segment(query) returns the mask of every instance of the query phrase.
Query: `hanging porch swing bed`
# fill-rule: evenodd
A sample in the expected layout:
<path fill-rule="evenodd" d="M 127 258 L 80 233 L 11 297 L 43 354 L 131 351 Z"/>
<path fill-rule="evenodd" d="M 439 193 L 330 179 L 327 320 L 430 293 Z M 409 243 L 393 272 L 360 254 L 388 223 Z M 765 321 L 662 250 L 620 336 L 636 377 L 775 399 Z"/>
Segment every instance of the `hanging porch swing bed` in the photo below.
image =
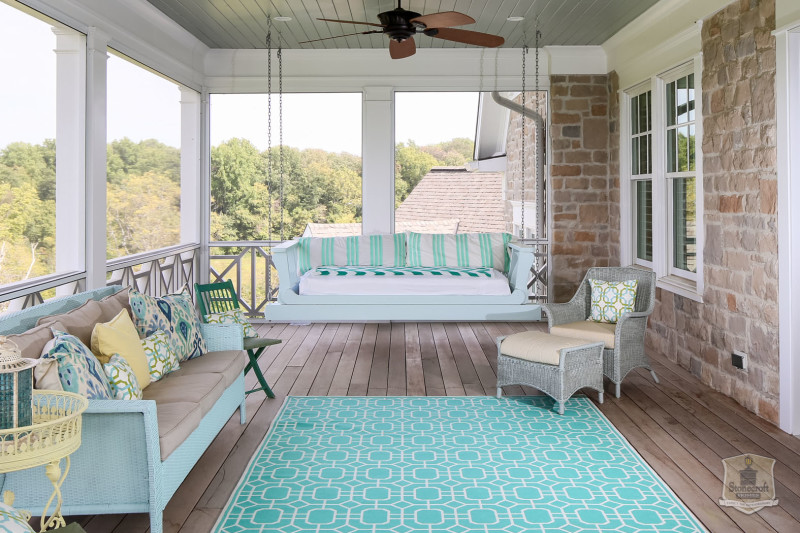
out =
<path fill-rule="evenodd" d="M 541 307 L 529 300 L 528 285 L 535 258 L 533 248 L 511 242 L 512 236 L 507 233 L 431 234 L 406 233 L 323 238 L 304 237 L 286 242 L 272 248 L 272 259 L 278 272 L 279 286 L 277 301 L 265 308 L 265 319 L 272 321 L 316 322 L 321 321 L 541 321 Z M 281 39 L 278 32 L 278 104 L 280 140 L 279 173 L 280 240 L 284 240 L 283 88 Z M 267 36 L 268 66 L 268 119 L 269 233 L 272 241 L 272 80 L 272 36 L 270 31 Z M 525 55 L 528 49 L 524 46 L 522 62 L 522 106 L 525 107 Z M 521 169 L 521 199 L 525 199 L 525 165 Z M 525 121 L 523 119 L 521 155 L 525 162 Z M 525 222 L 523 209 L 520 239 L 524 238 Z M 537 92 L 538 96 L 538 35 L 537 31 Z M 542 179 L 537 168 L 537 180 Z"/>

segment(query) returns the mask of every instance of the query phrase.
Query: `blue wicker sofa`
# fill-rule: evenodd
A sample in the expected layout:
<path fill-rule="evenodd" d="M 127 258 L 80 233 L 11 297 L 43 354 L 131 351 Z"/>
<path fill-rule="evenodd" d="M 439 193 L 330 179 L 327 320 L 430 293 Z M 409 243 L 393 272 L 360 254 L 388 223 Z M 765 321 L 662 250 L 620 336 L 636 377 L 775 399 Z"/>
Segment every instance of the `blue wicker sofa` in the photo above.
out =
<path fill-rule="evenodd" d="M 240 409 L 241 423 L 245 420 L 245 389 L 243 372 L 247 359 L 241 345 L 223 345 L 225 341 L 215 340 L 212 332 L 207 338 L 211 352 L 180 364 L 181 368 L 145 388 L 143 400 L 91 400 L 83 416 L 82 446 L 71 457 L 71 467 L 62 487 L 64 515 L 85 515 L 119 513 L 149 513 L 151 533 L 161 533 L 163 529 L 163 509 L 211 442 L 236 410 Z M 89 291 L 50 302 L 0 318 L 0 334 L 7 335 L 20 346 L 24 357 L 38 358 L 46 342 L 51 338 L 50 325 L 60 322 L 60 327 L 87 343 L 95 323 L 108 321 L 128 305 L 127 289 L 116 287 Z M 12 490 L 16 495 L 15 506 L 40 514 L 52 488 L 41 467 L 0 476 L 0 490 Z M 220 338 L 236 338 L 238 335 L 222 334 Z"/>

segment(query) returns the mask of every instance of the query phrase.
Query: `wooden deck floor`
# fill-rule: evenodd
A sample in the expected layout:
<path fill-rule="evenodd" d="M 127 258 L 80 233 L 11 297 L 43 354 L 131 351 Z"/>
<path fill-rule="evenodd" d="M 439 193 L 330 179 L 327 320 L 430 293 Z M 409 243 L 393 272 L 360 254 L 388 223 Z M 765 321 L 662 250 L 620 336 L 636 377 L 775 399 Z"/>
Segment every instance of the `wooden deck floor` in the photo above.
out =
<path fill-rule="evenodd" d="M 280 338 L 284 343 L 266 349 L 260 362 L 278 398 L 268 401 L 260 392 L 247 397 L 247 425 L 240 425 L 238 412 L 231 418 L 167 506 L 164 516 L 165 532 L 200 533 L 210 531 L 250 459 L 268 429 L 285 395 L 494 395 L 496 360 L 494 337 L 522 330 L 544 328 L 543 323 L 451 323 L 329 324 L 300 326 L 281 324 L 259 326 L 261 336 Z M 743 409 L 733 401 L 703 385 L 683 369 L 665 360 L 652 361 L 662 384 L 654 384 L 646 371 L 635 371 L 624 381 L 620 400 L 608 393 L 600 409 L 711 532 L 783 532 L 800 531 L 800 441 Z M 781 504 L 750 515 L 719 506 L 723 474 L 722 458 L 749 452 L 775 458 L 776 492 Z M 74 517 L 88 532 L 145 533 L 150 525 L 146 514 Z M 507 394 L 536 393 L 516 387 L 507 387 Z M 587 395 L 596 401 L 596 394 L 590 390 Z M 248 385 L 255 381 L 248 375 Z"/>

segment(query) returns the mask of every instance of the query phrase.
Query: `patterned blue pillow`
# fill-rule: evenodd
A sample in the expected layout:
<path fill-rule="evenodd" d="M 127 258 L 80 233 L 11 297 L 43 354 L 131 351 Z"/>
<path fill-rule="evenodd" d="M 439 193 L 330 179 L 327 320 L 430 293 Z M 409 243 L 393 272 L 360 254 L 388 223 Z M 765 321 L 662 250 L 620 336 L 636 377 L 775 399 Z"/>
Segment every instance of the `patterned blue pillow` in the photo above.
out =
<path fill-rule="evenodd" d="M 146 338 L 159 330 L 167 332 L 170 336 L 171 345 L 180 362 L 197 357 L 207 352 L 207 345 L 200 332 L 199 321 L 191 297 L 185 287 L 180 293 L 169 295 L 159 298 L 148 296 L 132 288 L 129 293 L 129 298 L 135 325 L 141 338 Z"/>
<path fill-rule="evenodd" d="M 45 346 L 45 352 L 40 356 L 44 359 L 53 359 L 57 360 L 59 379 L 64 391 L 77 393 L 89 399 L 112 399 L 111 389 L 101 364 L 93 353 L 77 337 L 56 329 L 52 329 L 54 339 Z"/>

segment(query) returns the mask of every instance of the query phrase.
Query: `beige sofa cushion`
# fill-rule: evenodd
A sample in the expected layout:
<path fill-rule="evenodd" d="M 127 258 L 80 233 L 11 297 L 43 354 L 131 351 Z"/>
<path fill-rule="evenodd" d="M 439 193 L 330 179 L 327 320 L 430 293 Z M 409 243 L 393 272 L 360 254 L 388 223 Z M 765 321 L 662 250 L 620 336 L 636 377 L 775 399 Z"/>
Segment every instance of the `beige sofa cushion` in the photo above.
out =
<path fill-rule="evenodd" d="M 597 342 L 605 342 L 605 349 L 614 349 L 615 343 L 615 332 L 616 324 L 603 323 L 591 321 L 579 321 L 552 327 L 550 333 L 556 335 Z"/>
<path fill-rule="evenodd" d="M 223 383 L 226 388 L 232 384 L 242 373 L 248 361 L 246 354 L 242 351 L 220 351 L 218 352 L 210 352 L 200 357 L 183 362 L 178 370 L 169 374 L 170 377 L 175 377 L 211 373 L 222 374 Z"/>
<path fill-rule="evenodd" d="M 41 355 L 43 348 L 53 337 L 51 330 L 49 325 L 41 325 L 19 334 L 7 335 L 8 339 L 12 341 L 18 346 L 21 351 L 22 357 L 27 358 L 38 359 Z"/>
<path fill-rule="evenodd" d="M 146 387 L 143 391 L 143 400 L 154 400 L 158 403 L 191 402 L 199 405 L 201 416 L 205 416 L 221 396 L 225 389 L 224 383 L 221 374 L 210 373 L 206 374 L 175 376 L 169 374 L 164 378 Z"/>
<path fill-rule="evenodd" d="M 36 325 L 52 325 L 58 323 L 63 330 L 77 337 L 82 343 L 88 347 L 91 343 L 91 335 L 95 324 L 102 321 L 102 307 L 98 301 L 93 300 L 89 300 L 79 307 L 66 313 L 43 317 L 38 320 Z"/>
<path fill-rule="evenodd" d="M 130 318 L 131 315 L 129 301 L 129 288 L 125 287 L 117 292 L 102 299 L 99 302 L 101 306 L 102 310 L 101 322 L 108 322 L 118 315 L 119 312 L 125 308 Z"/>
<path fill-rule="evenodd" d="M 165 402 L 156 404 L 160 446 L 161 461 L 165 460 L 198 426 L 202 418 L 198 404 L 190 402 Z"/>
<path fill-rule="evenodd" d="M 527 331 L 508 336 L 501 342 L 500 353 L 514 358 L 551 365 L 559 365 L 560 361 L 561 349 L 579 347 L 588 343 L 582 340 L 559 336 L 538 331 Z"/>

